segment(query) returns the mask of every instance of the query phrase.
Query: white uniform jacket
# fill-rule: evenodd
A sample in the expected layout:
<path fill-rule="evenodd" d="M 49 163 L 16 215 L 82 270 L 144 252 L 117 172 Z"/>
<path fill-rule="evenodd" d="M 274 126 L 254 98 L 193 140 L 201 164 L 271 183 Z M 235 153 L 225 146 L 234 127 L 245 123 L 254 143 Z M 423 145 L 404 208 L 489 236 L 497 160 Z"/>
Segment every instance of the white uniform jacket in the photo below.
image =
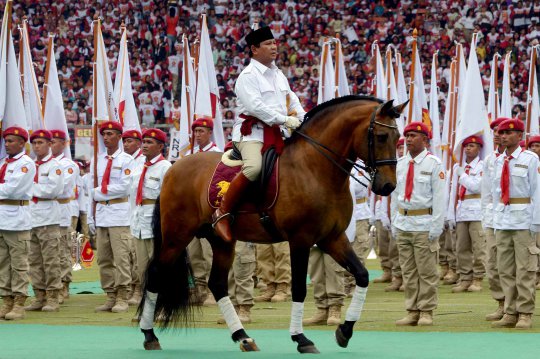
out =
<path fill-rule="evenodd" d="M 352 187 L 354 191 L 354 201 L 355 201 L 353 214 L 353 218 L 355 221 L 362 220 L 370 219 L 372 215 L 369 205 L 369 192 L 367 188 L 354 180 L 350 179 Z M 359 171 L 356 171 L 355 177 L 359 179 L 362 183 L 369 184 L 369 176 L 362 170 Z"/>
<path fill-rule="evenodd" d="M 154 200 L 159 196 L 165 174 L 171 166 L 171 163 L 165 159 L 158 161 L 161 156 L 157 156 L 150 161 L 154 164 L 148 167 L 145 176 L 143 187 L 142 198 Z M 153 238 L 152 227 L 152 217 L 155 205 L 153 204 L 134 206 L 131 219 L 131 232 L 133 236 L 139 239 L 144 239 Z M 135 202 L 139 181 L 142 173 L 143 167 L 137 167 L 133 174 L 132 185 L 130 191 L 130 196 L 135 204 Z"/>
<path fill-rule="evenodd" d="M 30 157 L 21 152 L 13 157 L 17 159 L 8 164 L 5 172 L 4 183 L 0 183 L 0 200 L 30 200 L 32 196 L 32 192 L 33 182 L 36 170 L 35 165 Z M 31 212 L 29 206 L 24 206 L 5 204 L 0 204 L 0 230 L 17 231 L 29 230 L 32 228 L 31 219 Z M 0 161 L 0 169 L 6 160 L 5 158 Z"/>
<path fill-rule="evenodd" d="M 495 167 L 495 162 L 497 158 L 501 154 L 497 151 L 494 151 L 487 156 L 484 161 L 484 166 L 482 178 L 481 189 L 481 197 L 482 219 L 482 224 L 484 228 L 493 228 L 493 209 L 492 184 L 494 175 Z"/>
<path fill-rule="evenodd" d="M 129 226 L 130 224 L 128 195 L 131 183 L 131 172 L 133 168 L 133 158 L 119 148 L 112 156 L 113 160 L 108 187 L 107 195 L 101 192 L 101 185 L 108 161 L 108 156 L 106 152 L 100 153 L 98 156 L 97 170 L 98 184 L 90 193 L 91 198 L 90 207 L 94 201 L 98 202 L 96 206 L 96 211 L 95 218 L 90 217 L 93 215 L 89 209 L 89 222 L 94 222 L 96 227 L 108 227 Z M 125 202 L 110 204 L 106 204 L 98 203 L 101 201 L 108 201 L 114 199 L 126 199 Z M 93 187 L 94 166 L 92 159 L 90 174 L 90 180 Z"/>
<path fill-rule="evenodd" d="M 457 171 L 458 165 L 454 165 L 451 187 L 450 198 L 448 202 L 448 208 L 447 219 L 455 222 L 476 221 L 482 221 L 481 194 L 481 185 L 484 168 L 484 162 L 477 156 L 472 162 L 463 166 L 464 170 L 469 166 L 469 174 L 464 172 L 458 179 Z M 457 198 L 457 207 L 456 204 L 456 197 L 459 197 L 458 184 L 466 188 L 464 201 Z"/>
<path fill-rule="evenodd" d="M 234 142 L 247 141 L 256 141 L 263 142 L 263 125 L 259 123 L 253 125 L 251 134 L 246 136 L 242 136 L 240 130 L 242 123 L 244 120 L 238 116 L 242 114 L 256 117 L 268 125 L 284 125 L 288 113 L 296 113 L 295 116 L 302 120 L 305 114 L 297 96 L 292 92 L 287 79 L 283 73 L 273 63 L 271 68 L 267 67 L 254 59 L 251 60 L 250 64 L 242 71 L 237 80 L 235 86 L 235 92 L 237 96 L 237 117 L 234 125 L 232 138 Z M 287 108 L 287 97 L 289 97 L 289 103 Z"/>
<path fill-rule="evenodd" d="M 518 146 L 516 150 L 510 155 L 514 158 L 509 161 L 510 176 L 509 192 L 510 196 L 510 200 L 518 198 L 523 199 L 529 199 L 529 203 L 511 203 L 507 205 L 501 202 L 501 188 L 500 184 L 502 172 L 506 151 L 496 159 L 492 186 L 493 208 L 493 228 L 500 230 L 526 230 L 531 229 L 538 233 L 538 227 L 540 224 L 540 186 L 539 163 L 538 156 L 529 150 L 524 151 Z"/>
<path fill-rule="evenodd" d="M 425 149 L 413 159 L 409 153 L 397 160 L 397 187 L 392 195 L 391 208 L 391 213 L 395 216 L 392 225 L 401 230 L 410 232 L 425 231 L 429 232 L 431 236 L 440 236 L 443 230 L 445 213 L 445 197 L 444 193 L 445 183 L 445 172 L 441 164 L 440 159 Z M 412 159 L 414 162 L 414 181 L 413 189 L 410 201 L 404 199 L 405 193 L 406 181 L 409 164 Z M 420 210 L 431 209 L 431 214 L 421 215 L 402 215 L 399 210 Z"/>
<path fill-rule="evenodd" d="M 75 191 L 77 178 L 79 177 L 79 167 L 71 160 L 65 157 L 64 152 L 55 157 L 60 163 L 62 167 L 64 178 L 64 184 L 62 193 L 57 198 L 61 200 L 70 200 L 69 202 L 60 204 L 61 221 L 60 224 L 61 227 L 67 227 L 71 226 L 71 216 L 78 216 L 78 204 L 75 198 Z"/>
<path fill-rule="evenodd" d="M 32 227 L 37 227 L 49 225 L 59 225 L 61 221 L 60 205 L 56 199 L 62 193 L 64 184 L 64 177 L 62 167 L 59 161 L 50 153 L 42 160 L 46 162 L 37 167 L 38 175 L 38 182 L 33 184 L 33 199 L 30 204 L 32 219 Z"/>

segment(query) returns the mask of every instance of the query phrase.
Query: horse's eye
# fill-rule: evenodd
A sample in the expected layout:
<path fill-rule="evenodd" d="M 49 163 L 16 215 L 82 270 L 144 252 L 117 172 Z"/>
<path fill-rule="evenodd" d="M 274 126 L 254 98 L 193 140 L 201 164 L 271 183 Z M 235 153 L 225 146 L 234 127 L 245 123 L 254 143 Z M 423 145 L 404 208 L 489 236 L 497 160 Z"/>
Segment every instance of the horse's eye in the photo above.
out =
<path fill-rule="evenodd" d="M 378 143 L 379 142 L 385 142 L 387 140 L 388 136 L 388 134 L 379 134 L 377 135 L 376 135 Z"/>

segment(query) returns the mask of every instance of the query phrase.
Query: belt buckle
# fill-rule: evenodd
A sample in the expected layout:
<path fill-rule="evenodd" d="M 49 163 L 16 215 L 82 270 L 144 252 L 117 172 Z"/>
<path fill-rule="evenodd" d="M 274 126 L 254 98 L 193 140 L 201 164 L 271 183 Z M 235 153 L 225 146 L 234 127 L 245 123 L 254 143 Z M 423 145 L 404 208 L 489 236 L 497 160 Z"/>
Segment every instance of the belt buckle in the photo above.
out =
<path fill-rule="evenodd" d="M 110 205 L 109 200 L 106 200 L 105 203 L 105 205 L 109 206 Z"/>
<path fill-rule="evenodd" d="M 407 209 L 403 209 L 403 215 L 407 216 L 408 214 L 408 210 Z"/>

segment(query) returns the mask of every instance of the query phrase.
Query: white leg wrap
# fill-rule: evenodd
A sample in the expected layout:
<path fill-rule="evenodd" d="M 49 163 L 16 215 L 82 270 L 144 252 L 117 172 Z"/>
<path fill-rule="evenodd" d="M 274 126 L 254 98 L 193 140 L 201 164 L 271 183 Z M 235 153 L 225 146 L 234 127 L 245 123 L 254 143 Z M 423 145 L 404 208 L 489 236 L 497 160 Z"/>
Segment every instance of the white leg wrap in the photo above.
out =
<path fill-rule="evenodd" d="M 230 299 L 228 296 L 227 296 L 220 299 L 217 303 L 229 329 L 232 334 L 238 330 L 243 329 L 243 327 L 238 316 Z"/>
<path fill-rule="evenodd" d="M 158 295 L 157 293 L 152 293 L 147 290 L 145 296 L 146 296 L 142 314 L 140 320 L 140 328 L 145 330 L 152 329 L 154 320 L 155 308 Z"/>
<path fill-rule="evenodd" d="M 289 330 L 291 335 L 295 335 L 302 334 L 303 332 L 303 328 L 302 323 L 304 311 L 304 303 L 302 302 L 293 302 L 291 311 L 290 330 Z"/>
<path fill-rule="evenodd" d="M 351 302 L 347 310 L 345 320 L 348 321 L 352 321 L 357 322 L 360 318 L 361 314 L 365 301 L 368 287 L 364 288 L 357 286 L 356 285 Z"/>

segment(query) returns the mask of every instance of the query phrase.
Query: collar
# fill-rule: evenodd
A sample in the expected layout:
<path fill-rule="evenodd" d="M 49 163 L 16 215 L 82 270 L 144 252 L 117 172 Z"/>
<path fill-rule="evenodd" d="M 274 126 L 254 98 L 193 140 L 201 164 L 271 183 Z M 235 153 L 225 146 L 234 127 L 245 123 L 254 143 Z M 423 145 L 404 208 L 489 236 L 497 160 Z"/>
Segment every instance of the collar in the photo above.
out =
<path fill-rule="evenodd" d="M 145 162 L 151 162 L 149 163 L 154 164 L 163 159 L 164 159 L 164 158 L 161 153 L 160 153 L 149 161 L 148 160 Z"/>
<path fill-rule="evenodd" d="M 40 161 L 43 163 L 48 161 L 53 158 L 52 153 L 53 152 L 49 151 L 48 155 L 47 155 Z M 36 161 L 37 163 L 37 160 Z"/>
<path fill-rule="evenodd" d="M 518 157 L 521 152 L 523 152 L 523 151 L 520 146 L 517 146 L 516 150 L 512 153 L 510 154 L 515 160 Z M 507 152 L 505 149 L 504 155 L 507 156 L 508 156 Z"/>
<path fill-rule="evenodd" d="M 477 167 L 475 166 L 479 163 L 480 159 L 478 155 L 474 160 L 469 163 L 465 163 L 464 166 L 470 166 L 471 169 Z"/>
<path fill-rule="evenodd" d="M 274 62 L 273 61 L 270 68 L 264 65 L 258 61 L 254 59 L 251 59 L 251 63 L 252 63 L 254 67 L 258 69 L 258 71 L 265 75 L 266 71 L 272 70 L 276 71 L 278 69 Z"/>
<path fill-rule="evenodd" d="M 406 159 L 407 157 L 407 162 L 409 163 L 411 159 L 417 164 L 421 163 L 423 160 L 429 153 L 427 150 L 427 148 L 423 148 L 425 149 L 417 155 L 414 159 L 411 157 L 410 152 L 407 152 Z"/>
<path fill-rule="evenodd" d="M 135 160 L 136 159 L 141 156 L 142 156 L 142 152 L 140 148 L 139 149 L 138 148 L 132 156 Z"/>
<path fill-rule="evenodd" d="M 117 157 L 121 152 L 122 154 L 122 149 L 119 147 L 115 153 L 114 152 L 112 156 L 111 156 L 113 159 Z M 108 156 L 107 152 L 103 152 L 103 155 L 102 156 L 107 159 L 107 158 L 109 155 Z"/>
<path fill-rule="evenodd" d="M 25 156 L 25 152 L 24 150 L 14 156 L 10 158 L 16 160 L 20 159 L 24 154 Z"/>
<path fill-rule="evenodd" d="M 59 161 L 65 157 L 65 155 L 63 151 L 62 154 L 61 152 L 58 156 L 54 157 L 59 160 Z"/>
<path fill-rule="evenodd" d="M 211 148 L 216 147 L 215 143 L 211 141 L 203 148 L 201 150 L 199 146 L 199 152 L 206 152 L 211 149 Z"/>

